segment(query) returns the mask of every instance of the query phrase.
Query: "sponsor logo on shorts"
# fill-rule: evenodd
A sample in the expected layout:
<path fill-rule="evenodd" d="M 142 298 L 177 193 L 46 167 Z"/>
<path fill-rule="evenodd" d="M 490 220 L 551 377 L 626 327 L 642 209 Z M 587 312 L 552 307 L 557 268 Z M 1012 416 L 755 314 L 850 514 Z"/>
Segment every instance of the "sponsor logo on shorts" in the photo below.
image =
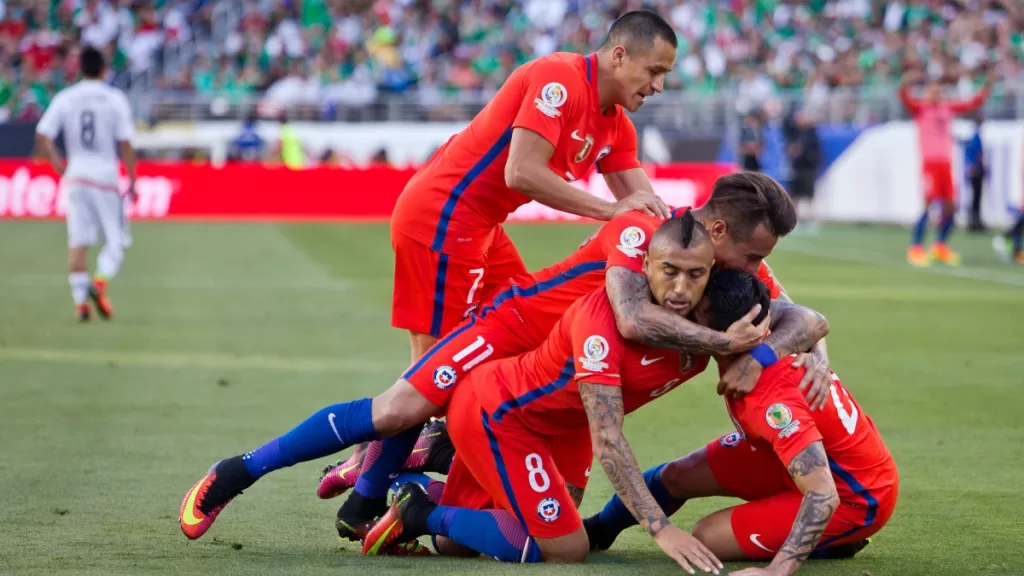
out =
<path fill-rule="evenodd" d="M 720 440 L 721 446 L 727 448 L 731 448 L 737 445 L 741 442 L 742 438 L 741 434 L 738 432 L 733 432 L 724 436 Z"/>
<path fill-rule="evenodd" d="M 538 504 L 537 511 L 539 517 L 546 522 L 552 522 L 558 519 L 560 515 L 560 504 L 555 498 L 545 498 Z"/>
<path fill-rule="evenodd" d="M 749 537 L 752 543 L 761 549 L 766 551 L 770 553 L 774 553 L 775 551 L 768 548 L 759 542 L 760 534 L 751 534 Z"/>
<path fill-rule="evenodd" d="M 629 257 L 635 257 L 643 255 L 645 251 L 639 248 L 644 242 L 646 238 L 644 232 L 639 227 L 631 226 L 622 231 L 620 235 L 620 242 L 617 248 Z"/>
<path fill-rule="evenodd" d="M 555 82 L 547 84 L 542 88 L 540 98 L 535 99 L 536 106 L 540 112 L 552 118 L 562 115 L 558 109 L 567 101 L 567 91 L 563 84 Z"/>
<path fill-rule="evenodd" d="M 437 368 L 434 373 L 433 378 L 435 384 L 438 388 L 443 390 L 448 388 L 456 382 L 457 374 L 454 368 L 446 365 L 442 365 Z"/>
<path fill-rule="evenodd" d="M 765 417 L 767 422 L 772 428 L 782 430 L 791 424 L 792 420 L 792 412 L 784 403 L 775 403 L 768 407 Z"/>
<path fill-rule="evenodd" d="M 607 341 L 604 337 L 597 335 L 592 335 L 585 340 L 584 344 L 583 357 L 580 358 L 581 364 L 584 369 L 595 372 L 599 372 L 608 367 L 607 363 L 601 362 L 607 357 L 609 350 L 609 346 Z"/>
<path fill-rule="evenodd" d="M 800 424 L 800 420 L 795 420 L 781 431 L 778 436 L 781 440 L 787 438 L 795 433 L 799 430 Z"/>

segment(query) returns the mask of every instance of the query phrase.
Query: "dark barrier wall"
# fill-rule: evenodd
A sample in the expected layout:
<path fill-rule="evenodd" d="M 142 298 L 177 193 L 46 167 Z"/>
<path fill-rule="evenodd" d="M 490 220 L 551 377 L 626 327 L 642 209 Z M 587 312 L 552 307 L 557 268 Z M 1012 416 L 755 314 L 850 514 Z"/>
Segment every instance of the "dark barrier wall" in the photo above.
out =
<path fill-rule="evenodd" d="M 34 139 L 35 123 L 4 123 L 0 125 L 0 158 L 26 158 L 31 156 L 34 145 Z"/>

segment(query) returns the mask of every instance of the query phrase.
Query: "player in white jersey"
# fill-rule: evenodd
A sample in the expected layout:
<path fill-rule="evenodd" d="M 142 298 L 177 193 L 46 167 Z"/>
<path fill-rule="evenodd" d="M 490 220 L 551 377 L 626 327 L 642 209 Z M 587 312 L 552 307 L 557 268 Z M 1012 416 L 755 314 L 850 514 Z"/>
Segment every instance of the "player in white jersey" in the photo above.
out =
<path fill-rule="evenodd" d="M 78 318 L 82 321 L 89 321 L 90 309 L 86 299 L 91 299 L 102 318 L 109 319 L 113 312 L 107 293 L 107 284 L 117 273 L 123 261 L 125 248 L 130 245 L 119 182 L 119 158 L 124 161 L 129 180 L 127 195 L 132 202 L 135 198 L 135 153 L 131 143 L 134 130 L 129 104 L 124 93 L 104 83 L 105 62 L 99 50 L 87 46 L 81 53 L 80 64 L 83 79 L 57 94 L 37 125 L 37 144 L 61 178 L 65 195 L 69 253 L 69 280 Z M 87 249 L 96 244 L 102 230 L 104 244 L 98 256 L 96 275 L 90 280 L 86 260 Z M 60 158 L 53 141 L 63 131 L 67 163 Z"/>

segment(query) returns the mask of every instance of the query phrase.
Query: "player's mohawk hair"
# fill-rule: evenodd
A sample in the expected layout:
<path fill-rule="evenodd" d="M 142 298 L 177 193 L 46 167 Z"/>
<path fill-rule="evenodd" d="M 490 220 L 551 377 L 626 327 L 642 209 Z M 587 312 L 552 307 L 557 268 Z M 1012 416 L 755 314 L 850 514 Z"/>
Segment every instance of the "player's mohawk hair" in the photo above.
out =
<path fill-rule="evenodd" d="M 680 215 L 666 220 L 655 232 L 652 242 L 656 239 L 671 239 L 683 248 L 690 248 L 710 239 L 710 235 L 704 225 L 693 216 L 691 210 L 687 209 Z"/>

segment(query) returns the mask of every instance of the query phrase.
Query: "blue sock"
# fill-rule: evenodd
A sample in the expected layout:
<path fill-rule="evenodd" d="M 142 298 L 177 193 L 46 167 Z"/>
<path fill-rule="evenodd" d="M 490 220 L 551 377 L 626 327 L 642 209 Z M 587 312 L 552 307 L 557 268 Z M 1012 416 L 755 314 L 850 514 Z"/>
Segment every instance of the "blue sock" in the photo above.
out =
<path fill-rule="evenodd" d="M 312 415 L 287 433 L 244 455 L 243 460 L 248 472 L 257 479 L 272 471 L 339 452 L 357 443 L 377 439 L 378 435 L 372 423 L 372 399 L 366 398 L 361 400 L 336 404 L 324 408 Z"/>
<path fill-rule="evenodd" d="M 940 224 L 937 237 L 937 241 L 944 244 L 947 240 L 954 223 L 954 215 L 944 216 Z"/>
<path fill-rule="evenodd" d="M 637 525 L 637 521 L 632 514 L 616 494 L 597 515 L 598 523 L 598 530 L 604 537 L 613 539 L 626 528 Z M 667 516 L 671 516 L 680 509 L 686 500 L 672 496 L 662 482 L 661 477 L 662 470 L 669 464 L 665 463 L 645 471 L 644 476 L 648 488 L 655 499 Z"/>
<path fill-rule="evenodd" d="M 928 221 L 928 207 L 926 206 L 925 210 L 913 229 L 912 242 L 913 245 L 922 245 Z"/>
<path fill-rule="evenodd" d="M 426 490 L 431 482 L 432 481 L 431 477 L 420 473 L 406 472 L 398 475 L 391 483 L 391 490 L 397 493 L 401 486 L 407 483 L 416 483 L 423 487 Z"/>
<path fill-rule="evenodd" d="M 530 538 L 516 518 L 509 512 L 502 510 L 474 510 L 444 506 L 439 506 L 432 511 L 427 519 L 427 524 L 430 534 L 444 536 L 461 545 L 503 562 L 526 563 L 536 563 L 542 561 L 540 549 Z M 524 558 L 524 547 L 527 551 Z"/>
<path fill-rule="evenodd" d="M 382 441 L 380 454 L 377 458 L 369 467 L 362 470 L 354 488 L 356 492 L 367 498 L 385 498 L 392 483 L 390 476 L 401 471 L 403 464 L 412 452 L 422 430 L 422 426 L 417 426 Z"/>

